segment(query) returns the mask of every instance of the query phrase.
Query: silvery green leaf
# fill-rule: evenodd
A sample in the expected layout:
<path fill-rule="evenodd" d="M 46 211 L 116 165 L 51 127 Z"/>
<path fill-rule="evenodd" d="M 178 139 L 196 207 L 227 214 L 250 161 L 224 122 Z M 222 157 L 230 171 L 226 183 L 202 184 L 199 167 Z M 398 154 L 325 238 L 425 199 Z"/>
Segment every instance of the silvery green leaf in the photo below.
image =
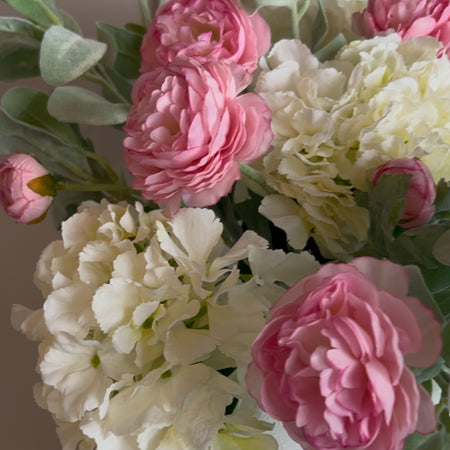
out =
<path fill-rule="evenodd" d="M 50 115 L 47 110 L 48 95 L 36 89 L 25 87 L 16 87 L 8 90 L 3 96 L 0 105 L 8 114 L 17 120 L 43 129 L 59 137 L 65 143 L 71 145 L 80 143 L 78 136 L 71 125 L 60 122 Z"/>
<path fill-rule="evenodd" d="M 65 86 L 56 88 L 50 96 L 47 107 L 50 114 L 57 119 L 63 122 L 68 122 L 93 125 L 113 125 L 123 123 L 126 121 L 129 109 L 128 105 L 117 103 L 111 103 L 93 92 L 83 88 L 74 86 Z"/>
<path fill-rule="evenodd" d="M 55 0 L 6 0 L 10 5 L 25 16 L 35 22 L 48 27 L 61 22 L 55 4 Z"/>
<path fill-rule="evenodd" d="M 46 31 L 42 42 L 40 58 L 40 67 L 42 78 L 48 83 L 54 85 L 62 85 L 74 80 L 83 74 L 89 69 L 97 64 L 102 58 L 107 48 L 105 44 L 94 40 L 84 38 L 77 34 L 60 26 L 53 26 Z"/>
<path fill-rule="evenodd" d="M 3 108 L 0 108 L 0 154 L 10 154 L 18 152 L 24 152 L 29 153 L 36 157 L 44 167 L 54 175 L 62 177 L 71 180 L 84 180 L 89 172 L 89 168 L 83 153 L 79 147 L 66 145 L 56 136 L 45 130 L 18 120 L 9 115 Z"/>

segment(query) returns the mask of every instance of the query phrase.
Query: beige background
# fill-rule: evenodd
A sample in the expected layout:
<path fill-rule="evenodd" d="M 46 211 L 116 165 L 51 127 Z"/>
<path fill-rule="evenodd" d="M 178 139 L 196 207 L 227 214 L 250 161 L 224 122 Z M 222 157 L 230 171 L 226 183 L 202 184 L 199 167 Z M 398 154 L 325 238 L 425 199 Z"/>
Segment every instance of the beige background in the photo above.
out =
<path fill-rule="evenodd" d="M 12 304 L 19 303 L 37 310 L 42 304 L 42 297 L 32 281 L 35 264 L 43 248 L 58 236 L 50 216 L 40 224 L 36 225 L 17 224 L 0 209 L 0 329 L 1 357 L 0 386 L 1 391 L 0 404 L 0 430 L 1 448 L 11 450 L 56 450 L 61 448 L 55 433 L 53 422 L 48 412 L 41 409 L 34 403 L 32 387 L 38 379 L 35 370 L 37 355 L 36 345 L 12 329 L 10 323 L 10 310 Z M 56 0 L 57 6 L 72 14 L 81 25 L 84 35 L 88 37 L 95 37 L 95 21 L 99 20 L 121 26 L 128 22 L 140 22 L 138 0 Z M 88 127 L 84 131 L 95 140 L 98 149 L 116 159 L 121 157 L 121 133 L 105 129 Z M 24 80 L 16 84 L 37 87 L 46 91 L 52 89 L 38 80 Z M 0 16 L 20 16 L 17 12 L 1 1 L 0 8 Z M 12 86 L 0 82 L 0 95 Z"/>

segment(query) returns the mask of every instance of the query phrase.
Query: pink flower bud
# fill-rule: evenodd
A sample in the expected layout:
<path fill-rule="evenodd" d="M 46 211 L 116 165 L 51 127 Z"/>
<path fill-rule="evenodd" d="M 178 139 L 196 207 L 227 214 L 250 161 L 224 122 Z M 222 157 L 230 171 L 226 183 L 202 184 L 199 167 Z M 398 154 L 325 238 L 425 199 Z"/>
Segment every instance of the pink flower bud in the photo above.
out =
<path fill-rule="evenodd" d="M 372 180 L 374 186 L 380 177 L 385 174 L 391 175 L 402 174 L 408 174 L 412 175 L 409 188 L 405 196 L 406 205 L 404 213 L 398 225 L 404 228 L 411 228 L 418 227 L 427 223 L 433 215 L 435 210 L 434 203 L 436 196 L 436 188 L 431 173 L 425 164 L 417 158 L 401 158 L 388 161 L 377 169 Z"/>
<path fill-rule="evenodd" d="M 8 156 L 0 165 L 0 202 L 7 214 L 22 223 L 35 223 L 43 219 L 53 199 L 53 179 L 47 170 L 32 157 L 28 154 L 19 153 Z"/>

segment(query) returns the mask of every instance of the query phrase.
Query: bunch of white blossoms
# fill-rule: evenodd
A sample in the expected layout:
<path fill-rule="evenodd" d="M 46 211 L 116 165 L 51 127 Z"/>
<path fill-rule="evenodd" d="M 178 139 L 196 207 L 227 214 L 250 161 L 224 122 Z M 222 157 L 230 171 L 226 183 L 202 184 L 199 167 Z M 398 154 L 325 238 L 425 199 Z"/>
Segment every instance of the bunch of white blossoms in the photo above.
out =
<path fill-rule="evenodd" d="M 277 224 L 287 231 L 293 245 L 300 249 L 310 234 L 314 237 L 325 255 L 342 255 L 355 249 L 365 238 L 368 226 L 368 211 L 357 206 L 353 194 L 353 187 L 364 191 L 376 168 L 391 158 L 419 157 L 430 169 L 436 182 L 442 177 L 448 179 L 450 174 L 450 63 L 446 57 L 438 58 L 437 54 L 440 44 L 429 36 L 402 41 L 395 33 L 349 44 L 331 61 L 321 64 L 301 42 L 294 40 L 277 42 L 269 54 L 255 89 L 265 98 L 273 113 L 272 125 L 276 136 L 271 150 L 264 159 L 264 170 L 267 183 L 286 197 L 276 196 L 266 198 L 261 211 Z"/>
<path fill-rule="evenodd" d="M 228 249 L 221 240 L 222 225 L 211 210 L 184 208 L 170 221 L 158 211 L 144 212 L 142 205 L 113 205 L 105 201 L 101 204 L 87 202 L 62 225 L 62 239 L 51 243 L 44 251 L 37 266 L 35 281 L 46 299 L 42 309 L 33 311 L 15 304 L 13 311 L 13 324 L 31 339 L 40 341 L 38 368 L 43 381 L 34 389 L 37 402 L 53 414 L 64 450 L 87 449 L 146 449 L 221 449 L 241 443 L 253 448 L 276 449 L 275 439 L 264 433 L 269 427 L 252 415 L 253 407 L 246 392 L 243 376 L 250 358 L 250 344 L 265 323 L 267 309 L 284 292 L 279 282 L 290 284 L 317 269 L 317 264 L 309 254 L 287 254 L 266 249 L 267 242 L 251 231 L 245 232 L 232 248 Z M 254 276 L 242 275 L 236 264 L 244 259 L 248 262 Z"/>

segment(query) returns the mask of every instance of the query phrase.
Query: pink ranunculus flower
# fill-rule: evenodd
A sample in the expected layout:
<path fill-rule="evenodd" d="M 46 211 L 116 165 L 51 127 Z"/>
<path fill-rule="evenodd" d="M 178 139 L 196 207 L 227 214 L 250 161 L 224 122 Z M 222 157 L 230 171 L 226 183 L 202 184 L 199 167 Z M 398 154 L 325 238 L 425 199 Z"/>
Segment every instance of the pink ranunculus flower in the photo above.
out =
<path fill-rule="evenodd" d="M 387 175 L 406 174 L 411 175 L 410 185 L 405 196 L 405 210 L 398 224 L 400 226 L 404 228 L 412 228 L 421 226 L 427 223 L 432 217 L 435 211 L 434 203 L 436 196 L 436 187 L 433 180 L 431 172 L 425 164 L 417 158 L 401 158 L 389 160 L 377 169 L 372 179 L 372 184 L 376 184 L 380 177 L 385 174 Z"/>
<path fill-rule="evenodd" d="M 290 436 L 307 449 L 341 449 L 400 450 L 405 438 L 415 430 L 424 434 L 432 433 L 436 425 L 434 409 L 430 396 L 417 382 L 408 366 L 427 367 L 438 359 L 442 345 L 440 327 L 432 312 L 416 298 L 408 296 L 409 278 L 405 268 L 390 261 L 361 256 L 347 264 L 326 264 L 316 273 L 303 279 L 288 290 L 271 310 L 271 317 L 252 345 L 252 360 L 247 371 L 247 388 L 262 409 L 275 419 L 282 421 Z"/>
<path fill-rule="evenodd" d="M 450 2 L 447 0 L 369 0 L 366 10 L 353 14 L 353 30 L 357 33 L 366 37 L 370 38 L 377 34 L 392 28 L 404 39 L 408 39 L 421 36 L 431 36 L 439 40 L 443 45 L 443 49 L 440 53 L 446 52 L 450 56 Z"/>
<path fill-rule="evenodd" d="M 53 199 L 52 195 L 42 195 L 36 191 L 42 186 L 46 192 L 48 190 L 45 186 L 52 184 L 53 180 L 48 171 L 30 155 L 22 153 L 18 153 L 8 156 L 0 165 L 0 202 L 7 214 L 21 223 L 35 223 L 39 221 L 43 218 Z M 33 189 L 29 186 L 33 185 Z"/>
<path fill-rule="evenodd" d="M 168 0 L 158 9 L 154 19 L 143 39 L 141 50 L 142 65 L 141 72 L 145 72 L 153 69 L 155 65 L 166 64 L 181 55 L 202 59 L 206 57 L 233 64 L 233 73 L 242 72 L 249 75 L 256 69 L 258 60 L 262 56 L 269 50 L 271 40 L 269 27 L 259 14 L 248 15 L 237 0 Z M 247 75 L 247 84 L 251 81 Z"/>
<path fill-rule="evenodd" d="M 251 163 L 267 151 L 274 136 L 270 128 L 271 112 L 264 100 L 258 94 L 248 93 L 238 96 L 236 81 L 227 65 L 211 60 L 201 64 L 193 58 L 179 57 L 166 66 L 157 68 L 140 76 L 133 87 L 132 106 L 125 129 L 127 136 L 124 141 L 126 163 L 134 178 L 133 187 L 142 191 L 143 197 L 164 206 L 167 216 L 175 215 L 182 199 L 188 206 L 202 207 L 212 205 L 230 192 L 233 184 L 241 176 L 238 162 Z"/>

